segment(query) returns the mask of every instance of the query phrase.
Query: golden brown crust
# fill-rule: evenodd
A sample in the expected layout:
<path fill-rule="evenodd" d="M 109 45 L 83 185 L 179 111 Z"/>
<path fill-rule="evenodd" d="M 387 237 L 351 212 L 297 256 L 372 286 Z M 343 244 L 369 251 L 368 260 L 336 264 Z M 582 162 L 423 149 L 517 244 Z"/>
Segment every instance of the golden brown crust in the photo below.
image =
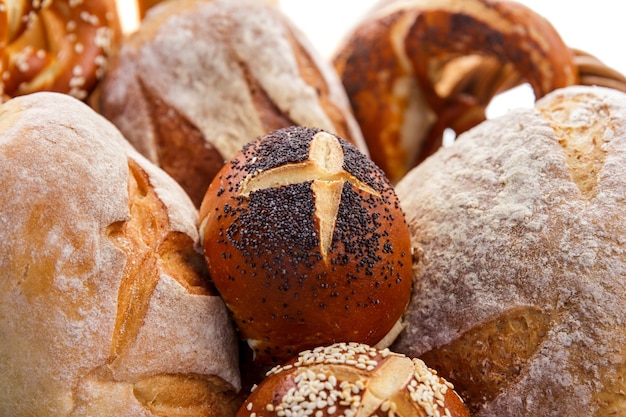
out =
<path fill-rule="evenodd" d="M 84 104 L 62 93 L 36 93 L 11 100 L 0 107 L 0 171 L 6 187 L 1 195 L 0 266 L 4 276 L 0 281 L 0 370 L 0 400 L 3 412 L 13 416 L 131 415 L 144 417 L 170 415 L 173 409 L 190 416 L 203 416 L 220 409 L 220 417 L 232 416 L 238 405 L 239 372 L 235 331 L 224 304 L 211 287 L 199 247 L 196 209 L 176 182 L 132 149 L 118 131 Z"/>
<path fill-rule="evenodd" d="M 451 128 L 459 134 L 485 119 L 484 111 L 494 95 L 523 81 L 529 82 L 538 98 L 553 89 L 577 83 L 577 73 L 570 52 L 552 26 L 544 19 L 524 6 L 510 1 L 484 0 L 448 0 L 435 2 L 427 0 L 392 0 L 381 2 L 346 39 L 339 49 L 334 61 L 352 103 L 356 117 L 362 129 L 373 159 L 395 183 L 410 169 L 439 147 L 444 129 Z M 464 76 L 456 77 L 460 72 L 471 78 L 476 70 L 459 64 L 459 57 L 472 57 L 481 62 L 478 78 L 471 82 Z M 449 80 L 445 78 L 450 74 L 462 84 L 450 89 Z"/>
<path fill-rule="evenodd" d="M 407 326 L 391 349 L 420 358 L 454 384 L 475 416 L 566 415 L 579 416 L 623 414 L 626 409 L 623 398 L 626 330 L 622 324 L 626 306 L 624 276 L 626 265 L 623 252 L 626 180 L 626 95 L 614 89 L 577 86 L 556 90 L 537 102 L 536 109 L 518 109 L 482 124 L 463 135 L 450 147 L 444 148 L 408 174 L 396 187 L 411 229 L 416 256 L 413 264 L 415 289 L 406 316 Z"/>
<path fill-rule="evenodd" d="M 225 165 L 210 186 L 200 210 L 205 255 L 213 281 L 230 308 L 243 337 L 255 351 L 257 360 L 262 363 L 278 363 L 288 359 L 300 350 L 336 341 L 359 341 L 375 345 L 393 328 L 404 310 L 411 285 L 405 277 L 410 276 L 410 258 L 408 231 L 393 190 L 381 171 L 353 146 L 333 135 L 318 129 L 292 127 L 276 131 L 248 145 Z"/>
<path fill-rule="evenodd" d="M 357 343 L 339 343 L 302 352 L 294 359 L 269 371 L 266 378 L 253 390 L 238 412 L 237 417 L 264 416 L 280 416 L 286 414 L 298 415 L 309 412 L 317 417 L 334 416 L 351 416 L 360 417 L 379 416 L 424 417 L 429 416 L 470 417 L 467 409 L 451 384 L 436 375 L 435 371 L 426 367 L 422 361 L 393 353 L 386 349 L 381 350 Z"/>
<path fill-rule="evenodd" d="M 361 133 L 352 114 L 345 92 L 331 65 L 321 59 L 306 39 L 277 8 L 259 0 L 181 0 L 158 5 L 143 21 L 138 30 L 127 39 L 112 64 L 101 93 L 98 110 L 119 127 L 128 140 L 143 154 L 177 179 L 197 204 L 202 200 L 206 187 L 218 169 L 245 144 L 273 130 L 294 125 L 317 127 L 339 134 L 366 151 Z M 192 136 L 187 144 L 169 136 L 180 137 L 181 124 Z M 176 114 L 176 120 L 163 118 Z M 184 154 L 179 154 L 181 147 L 186 148 Z M 204 172 L 197 168 L 207 166 Z"/>
<path fill-rule="evenodd" d="M 50 91 L 66 93 L 82 100 L 86 99 L 106 73 L 109 56 L 122 35 L 116 5 L 113 0 L 95 1 L 45 1 L 36 2 L 20 0 L 1 0 L 0 5 L 0 73 L 0 94 L 13 97 L 39 91 Z"/>

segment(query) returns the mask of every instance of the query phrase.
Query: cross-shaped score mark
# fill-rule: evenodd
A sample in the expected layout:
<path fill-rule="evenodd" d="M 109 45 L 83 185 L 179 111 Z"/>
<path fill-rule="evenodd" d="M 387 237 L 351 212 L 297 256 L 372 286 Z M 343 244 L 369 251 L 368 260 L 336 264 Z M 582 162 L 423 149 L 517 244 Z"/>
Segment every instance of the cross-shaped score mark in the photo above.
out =
<path fill-rule="evenodd" d="M 326 259 L 332 240 L 340 204 L 343 186 L 347 182 L 356 188 L 376 196 L 381 196 L 378 192 L 343 169 L 344 159 L 343 150 L 339 141 L 335 136 L 325 132 L 319 132 L 313 137 L 309 150 L 309 160 L 298 163 L 288 164 L 249 175 L 241 183 L 240 192 L 242 196 L 248 196 L 255 191 L 270 188 L 274 188 L 312 181 L 311 188 L 315 197 L 315 214 L 319 221 L 320 229 L 320 249 L 322 256 Z"/>

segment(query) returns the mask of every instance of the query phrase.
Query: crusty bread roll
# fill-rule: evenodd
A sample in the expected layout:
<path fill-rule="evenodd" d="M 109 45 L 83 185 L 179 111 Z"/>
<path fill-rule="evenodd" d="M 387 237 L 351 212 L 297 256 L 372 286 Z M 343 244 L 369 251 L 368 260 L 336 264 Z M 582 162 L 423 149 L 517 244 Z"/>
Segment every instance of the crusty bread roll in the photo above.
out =
<path fill-rule="evenodd" d="M 391 349 L 422 359 L 452 383 L 476 416 L 604 416 L 625 414 L 626 318 L 626 94 L 598 87 L 569 87 L 549 94 L 532 109 L 520 109 L 489 121 L 462 135 L 454 145 L 444 148 L 408 174 L 395 188 L 411 229 L 414 248 L 414 292 L 406 315 L 407 327 Z"/>
<path fill-rule="evenodd" d="M 162 3 L 152 8 L 137 31 L 128 38 L 117 55 L 104 82 L 98 110 L 116 124 L 128 140 L 147 158 L 160 166 L 180 183 L 198 207 L 211 180 L 226 160 L 230 159 L 244 144 L 275 129 L 295 125 L 318 127 L 337 134 L 354 143 L 366 152 L 361 133 L 351 113 L 349 103 L 339 80 L 331 65 L 322 60 L 308 41 L 277 8 L 262 0 L 177 0 Z"/>
<path fill-rule="evenodd" d="M 254 351 L 257 363 L 281 364 L 302 350 L 341 341 L 377 344 L 390 334 L 391 341 L 398 331 L 397 324 L 407 305 L 411 290 L 411 251 L 409 231 L 393 189 L 380 169 L 348 142 L 319 128 L 292 127 L 274 131 L 247 145 L 228 162 L 212 182 L 200 209 L 200 229 L 205 257 L 213 282 L 231 311 L 242 336 Z"/>
<path fill-rule="evenodd" d="M 319 417 L 348 416 L 367 417 L 371 416 L 428 417 L 469 417 L 468 411 L 452 385 L 429 368 L 419 359 L 412 359 L 385 349 L 381 350 L 363 344 L 353 343 L 338 343 L 301 352 L 297 357 L 282 365 L 277 366 L 268 372 L 268 376 L 253 390 L 238 412 L 237 417 L 272 416 L 312 416 Z"/>
<path fill-rule="evenodd" d="M 239 403 L 234 400 L 240 385 L 235 331 L 224 304 L 209 284 L 198 243 L 197 212 L 188 197 L 170 177 L 136 153 L 111 124 L 80 101 L 59 93 L 36 93 L 11 100 L 0 106 L 0 272 L 0 416 L 104 416 L 233 416 Z"/>
<path fill-rule="evenodd" d="M 95 89 L 107 70 L 109 56 L 121 37 L 121 29 L 115 0 L 79 1 L 65 0 L 43 1 L 11 0 L 0 0 L 0 100 L 39 91 L 52 91 L 66 93 L 83 100 Z"/>

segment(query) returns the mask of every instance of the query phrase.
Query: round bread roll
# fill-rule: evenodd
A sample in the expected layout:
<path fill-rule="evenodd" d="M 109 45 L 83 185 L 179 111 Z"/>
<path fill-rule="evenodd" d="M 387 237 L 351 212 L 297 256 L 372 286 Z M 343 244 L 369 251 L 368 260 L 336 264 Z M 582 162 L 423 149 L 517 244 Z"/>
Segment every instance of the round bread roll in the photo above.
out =
<path fill-rule="evenodd" d="M 211 184 L 200 209 L 200 229 L 205 257 L 212 279 L 233 315 L 242 337 L 254 351 L 256 362 L 270 364 L 282 363 L 304 349 L 344 341 L 356 341 L 373 345 L 397 334 L 400 318 L 408 302 L 411 290 L 411 257 L 409 232 L 393 189 L 380 169 L 348 142 L 320 129 L 291 127 L 275 131 L 247 145 L 226 164 Z"/>
<path fill-rule="evenodd" d="M 440 147 L 445 129 L 451 129 L 459 134 L 484 120 L 486 108 L 496 94 L 525 82 L 531 85 L 536 97 L 541 97 L 552 90 L 577 83 L 578 75 L 572 54 L 552 25 L 544 18 L 522 4 L 507 0 L 382 0 L 370 11 L 349 34 L 337 50 L 334 63 L 346 89 L 374 162 L 383 169 L 392 183 L 396 184 L 407 172 Z"/>
<path fill-rule="evenodd" d="M 42 92 L 15 98 L 0 106 L 0 176 L 3 190 L 0 194 L 0 387 L 0 415 L 13 417 L 32 416 L 76 417 L 81 416 L 209 416 L 218 417 L 233 416 L 241 402 L 235 400 L 240 385 L 235 328 L 223 302 L 210 285 L 198 243 L 197 210 L 176 182 L 132 149 L 115 128 L 85 104 L 65 94 Z"/>
<path fill-rule="evenodd" d="M 126 40 L 112 63 L 102 89 L 98 110 L 118 126 L 127 139 L 150 160 L 160 166 L 180 183 L 198 207 L 215 173 L 246 143 L 273 130 L 294 125 L 317 127 L 333 132 L 354 143 L 366 152 L 361 133 L 352 115 L 347 97 L 332 66 L 321 59 L 308 41 L 277 8 L 262 0 L 179 0 L 162 3 L 152 8 L 137 31 Z"/>
<path fill-rule="evenodd" d="M 419 359 L 411 359 L 403 355 L 357 343 L 339 343 L 324 347 L 320 347 L 302 352 L 288 363 L 274 367 L 268 375 L 251 393 L 237 413 L 237 417 L 272 416 L 311 416 L 320 417 L 343 416 L 367 417 L 371 416 L 426 417 L 469 417 L 468 411 L 452 385 L 439 376 Z"/>
<path fill-rule="evenodd" d="M 121 29 L 115 0 L 81 1 L 64 0 L 44 1 L 10 0 L 0 0 L 0 94 L 4 99 L 40 91 L 50 91 L 66 93 L 83 100 L 94 90 L 106 72 L 109 58 L 115 45 L 121 37 Z"/>
<path fill-rule="evenodd" d="M 626 95 L 613 89 L 579 86 L 559 90 L 538 101 L 535 109 L 520 109 L 484 123 L 460 136 L 454 145 L 442 149 L 411 172 L 395 187 L 411 230 L 414 253 L 414 291 L 405 318 L 408 326 L 391 348 L 412 357 L 419 357 L 453 384 L 475 416 L 605 416 L 626 414 L 626 347 L 626 220 Z"/>

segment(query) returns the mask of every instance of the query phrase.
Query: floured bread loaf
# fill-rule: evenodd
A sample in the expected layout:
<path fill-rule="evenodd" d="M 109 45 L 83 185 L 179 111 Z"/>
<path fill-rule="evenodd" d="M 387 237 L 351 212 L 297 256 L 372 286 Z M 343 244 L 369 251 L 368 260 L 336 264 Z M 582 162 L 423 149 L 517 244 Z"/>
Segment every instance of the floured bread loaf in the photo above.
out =
<path fill-rule="evenodd" d="M 321 128 L 339 135 L 366 152 L 362 135 L 352 115 L 346 94 L 332 66 L 321 59 L 309 42 L 276 7 L 263 0 L 180 0 L 160 4 L 152 8 L 136 33 L 129 37 L 112 63 L 101 93 L 99 111 L 116 124 L 125 136 L 141 153 L 160 166 L 180 183 L 198 207 L 211 180 L 220 168 L 245 144 L 275 129 L 298 125 Z"/>
<path fill-rule="evenodd" d="M 476 416 L 598 416 L 623 415 L 626 411 L 626 279 L 626 94 L 597 87 L 569 87 L 550 94 L 538 102 L 535 109 L 515 110 L 500 118 L 486 122 L 460 137 L 453 146 L 441 150 L 407 175 L 396 188 L 411 229 L 414 248 L 414 292 L 406 316 L 408 327 L 391 349 L 421 358 L 452 383 Z"/>
<path fill-rule="evenodd" d="M 234 396 L 240 385 L 235 332 L 223 302 L 211 289 L 198 247 L 197 214 L 190 200 L 173 180 L 132 149 L 115 128 L 86 105 L 66 95 L 55 93 L 37 93 L 11 100 L 0 107 L 0 243 L 0 416 L 232 416 L 238 407 Z"/>

